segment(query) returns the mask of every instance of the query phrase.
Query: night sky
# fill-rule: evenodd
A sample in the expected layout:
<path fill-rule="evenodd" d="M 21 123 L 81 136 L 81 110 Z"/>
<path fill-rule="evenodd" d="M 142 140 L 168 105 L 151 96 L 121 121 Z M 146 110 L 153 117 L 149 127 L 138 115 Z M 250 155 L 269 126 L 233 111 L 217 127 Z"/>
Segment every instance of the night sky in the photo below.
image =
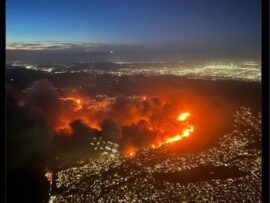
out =
<path fill-rule="evenodd" d="M 142 45 L 152 47 L 162 48 L 168 53 L 177 52 L 181 46 L 182 52 L 201 53 L 216 50 L 221 51 L 223 54 L 235 52 L 236 55 L 243 55 L 258 56 L 260 51 L 261 37 L 261 4 L 259 0 L 199 0 L 195 1 L 185 0 L 111 0 L 84 1 L 64 0 L 49 1 L 24 0 L 7 0 L 6 5 L 7 13 L 6 32 L 6 36 L 7 43 L 19 42 L 24 43 L 43 41 L 79 42 L 90 43 L 118 44 L 127 45 Z"/>

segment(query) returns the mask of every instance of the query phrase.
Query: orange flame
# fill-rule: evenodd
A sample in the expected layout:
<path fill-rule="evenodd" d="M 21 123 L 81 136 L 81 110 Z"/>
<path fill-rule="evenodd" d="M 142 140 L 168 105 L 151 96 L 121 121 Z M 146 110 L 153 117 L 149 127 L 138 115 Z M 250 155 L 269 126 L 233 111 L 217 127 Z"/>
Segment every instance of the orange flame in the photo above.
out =
<path fill-rule="evenodd" d="M 131 147 L 128 148 L 128 150 L 127 148 L 125 153 L 127 157 L 132 158 L 136 155 L 136 151 L 135 148 Z"/>
<path fill-rule="evenodd" d="M 169 143 L 178 141 L 185 137 L 189 137 L 191 132 L 195 131 L 194 130 L 194 127 L 192 126 L 188 126 L 190 127 L 186 128 L 183 130 L 181 135 L 179 134 L 175 135 L 175 136 L 167 138 L 165 141 L 165 143 Z"/>
<path fill-rule="evenodd" d="M 58 119 L 54 125 L 54 128 L 55 132 L 60 133 L 66 134 L 68 135 L 72 134 L 72 130 L 70 126 L 69 127 L 70 122 L 71 122 L 76 119 L 81 119 L 85 123 L 93 128 L 97 128 L 100 126 L 97 126 L 96 122 L 92 121 L 90 118 L 85 115 L 85 112 L 78 111 L 81 110 L 83 107 L 84 104 L 85 106 L 86 101 L 82 100 L 82 98 L 75 97 L 71 96 L 68 97 L 62 97 L 58 98 L 59 100 L 71 102 L 72 105 L 71 110 L 72 111 L 67 110 L 62 113 L 58 118 Z"/>
<path fill-rule="evenodd" d="M 151 120 L 150 118 L 152 114 L 151 111 L 141 115 L 140 112 L 133 109 L 130 109 L 133 111 L 127 112 L 131 114 L 123 117 L 116 115 L 118 122 L 123 125 L 129 125 L 137 123 L 143 119 L 146 122 L 142 124 L 144 129 L 145 128 L 158 134 L 154 142 L 150 144 L 150 147 L 154 149 L 159 147 L 165 144 L 175 142 L 183 139 L 189 137 L 194 130 L 194 126 L 189 124 L 188 119 L 192 114 L 189 112 L 183 112 L 178 114 L 177 116 L 173 115 L 164 115 L 164 118 L 161 117 L 161 119 L 168 118 L 168 122 L 161 122 L 157 120 Z M 54 130 L 61 133 L 71 135 L 72 133 L 72 128 L 69 126 L 72 121 L 76 119 L 79 119 L 90 127 L 99 130 L 101 130 L 100 124 L 103 119 L 107 118 L 107 116 L 113 115 L 110 111 L 110 107 L 112 100 L 107 99 L 103 100 L 91 100 L 81 96 L 72 96 L 66 97 L 60 97 L 58 100 L 67 101 L 71 104 L 71 108 L 69 108 L 61 113 L 61 114 L 54 125 Z M 136 149 L 133 147 L 129 147 L 124 153 L 129 157 L 134 157 L 136 153 Z M 142 96 L 141 101 L 147 100 L 147 96 Z M 170 122 L 171 118 L 175 121 Z M 107 109 L 109 113 L 105 113 Z"/>
<path fill-rule="evenodd" d="M 183 129 L 181 134 L 178 133 L 174 136 L 172 136 L 166 137 L 164 141 L 159 143 L 158 145 L 153 144 L 152 143 L 151 148 L 154 149 L 163 145 L 166 144 L 174 142 L 179 141 L 186 137 L 189 137 L 190 135 L 194 130 L 194 126 L 192 125 L 188 125 L 187 127 Z M 191 114 L 188 112 L 184 112 L 179 115 L 177 119 L 179 121 L 185 121 Z"/>
<path fill-rule="evenodd" d="M 132 151 L 128 153 L 129 158 L 130 157 L 134 157 L 135 155 L 135 153 L 136 152 Z"/>
<path fill-rule="evenodd" d="M 172 137 L 166 139 L 165 143 L 169 143 L 181 140 L 182 138 L 182 136 L 178 134 L 176 136 Z"/>
<path fill-rule="evenodd" d="M 179 115 L 177 120 L 180 121 L 185 121 L 190 115 L 190 113 L 189 112 L 185 112 L 183 113 L 182 113 Z"/>
<path fill-rule="evenodd" d="M 81 99 L 73 97 L 63 97 L 65 98 L 61 97 L 63 98 L 59 98 L 60 100 L 67 101 L 72 101 L 75 105 L 73 110 L 75 111 L 79 111 L 81 108 L 82 110 Z"/>

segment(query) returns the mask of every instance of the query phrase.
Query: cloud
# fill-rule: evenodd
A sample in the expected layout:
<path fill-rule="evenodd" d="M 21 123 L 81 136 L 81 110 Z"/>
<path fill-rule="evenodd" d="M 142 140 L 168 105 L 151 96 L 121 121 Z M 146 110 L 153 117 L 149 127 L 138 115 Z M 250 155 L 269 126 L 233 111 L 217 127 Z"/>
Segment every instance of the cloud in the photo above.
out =
<path fill-rule="evenodd" d="M 21 42 L 7 43 L 6 46 L 6 50 L 12 51 L 65 51 L 74 51 L 95 52 L 99 52 L 106 51 L 111 54 L 113 54 L 115 49 L 122 49 L 131 48 L 135 46 L 130 46 L 118 44 L 100 43 L 92 43 L 72 42 L 65 42 L 49 41 L 43 42 L 37 42 L 27 43 Z"/>

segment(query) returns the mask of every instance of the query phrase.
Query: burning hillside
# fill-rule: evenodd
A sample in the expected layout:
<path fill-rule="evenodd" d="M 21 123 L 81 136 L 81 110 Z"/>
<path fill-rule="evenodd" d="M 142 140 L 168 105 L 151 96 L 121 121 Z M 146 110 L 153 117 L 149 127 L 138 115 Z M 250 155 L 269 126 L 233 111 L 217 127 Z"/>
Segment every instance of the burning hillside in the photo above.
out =
<path fill-rule="evenodd" d="M 73 94 L 67 95 L 60 95 L 48 80 L 42 80 L 36 81 L 28 91 L 25 99 L 27 105 L 33 106 L 38 109 L 48 122 L 49 127 L 58 135 L 72 136 L 79 129 L 74 129 L 73 122 L 78 121 L 86 128 L 90 130 L 95 130 L 96 134 L 106 139 L 120 144 L 121 148 L 125 151 L 131 147 L 135 149 L 139 147 L 150 147 L 155 148 L 168 143 L 179 141 L 189 136 L 194 130 L 194 126 L 191 122 L 192 114 L 184 111 L 176 105 L 157 97 L 149 97 L 145 95 L 139 96 L 123 96 L 109 97 L 100 95 L 93 98 L 88 97 L 84 95 L 77 95 Z"/>
<path fill-rule="evenodd" d="M 150 139 L 146 144 L 155 148 L 168 143 L 179 141 L 188 136 L 193 132 L 194 126 L 189 123 L 188 119 L 191 114 L 188 112 L 179 113 L 176 115 L 167 113 L 165 114 L 164 109 L 170 103 L 162 102 L 157 98 L 148 98 L 144 96 L 107 98 L 99 101 L 90 98 L 76 97 L 60 97 L 59 99 L 63 106 L 69 105 L 69 108 L 63 112 L 57 119 L 53 126 L 54 131 L 59 134 L 72 135 L 73 131 L 70 125 L 74 120 L 79 119 L 90 128 L 98 130 L 102 134 L 108 139 L 129 146 L 123 134 L 122 129 L 125 126 L 136 126 L 139 130 L 147 132 L 143 136 L 147 136 L 148 132 L 156 135 Z M 134 150 L 130 153 L 134 155 Z M 177 109 L 177 108 L 173 106 L 171 107 Z M 139 147 L 139 145 L 133 147 Z"/>

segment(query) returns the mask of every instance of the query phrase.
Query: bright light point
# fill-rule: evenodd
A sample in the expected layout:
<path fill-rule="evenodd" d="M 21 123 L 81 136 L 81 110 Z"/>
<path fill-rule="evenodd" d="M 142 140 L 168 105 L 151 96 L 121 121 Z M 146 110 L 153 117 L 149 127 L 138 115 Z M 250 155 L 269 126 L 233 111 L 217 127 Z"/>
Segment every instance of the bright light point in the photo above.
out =
<path fill-rule="evenodd" d="M 131 150 L 133 151 L 129 151 L 127 154 L 128 157 L 133 158 L 135 155 L 136 154 L 135 151 Z"/>
<path fill-rule="evenodd" d="M 190 133 L 190 130 L 189 129 L 185 129 L 184 131 L 183 129 L 183 135 L 184 137 L 188 137 Z"/>
<path fill-rule="evenodd" d="M 186 113 L 183 113 L 179 115 L 177 120 L 180 121 L 185 121 L 190 115 L 190 113 L 188 112 L 184 112 Z"/>
<path fill-rule="evenodd" d="M 133 148 L 129 148 L 126 152 L 126 156 L 132 158 L 136 155 L 136 152 L 134 148 L 132 147 Z"/>

